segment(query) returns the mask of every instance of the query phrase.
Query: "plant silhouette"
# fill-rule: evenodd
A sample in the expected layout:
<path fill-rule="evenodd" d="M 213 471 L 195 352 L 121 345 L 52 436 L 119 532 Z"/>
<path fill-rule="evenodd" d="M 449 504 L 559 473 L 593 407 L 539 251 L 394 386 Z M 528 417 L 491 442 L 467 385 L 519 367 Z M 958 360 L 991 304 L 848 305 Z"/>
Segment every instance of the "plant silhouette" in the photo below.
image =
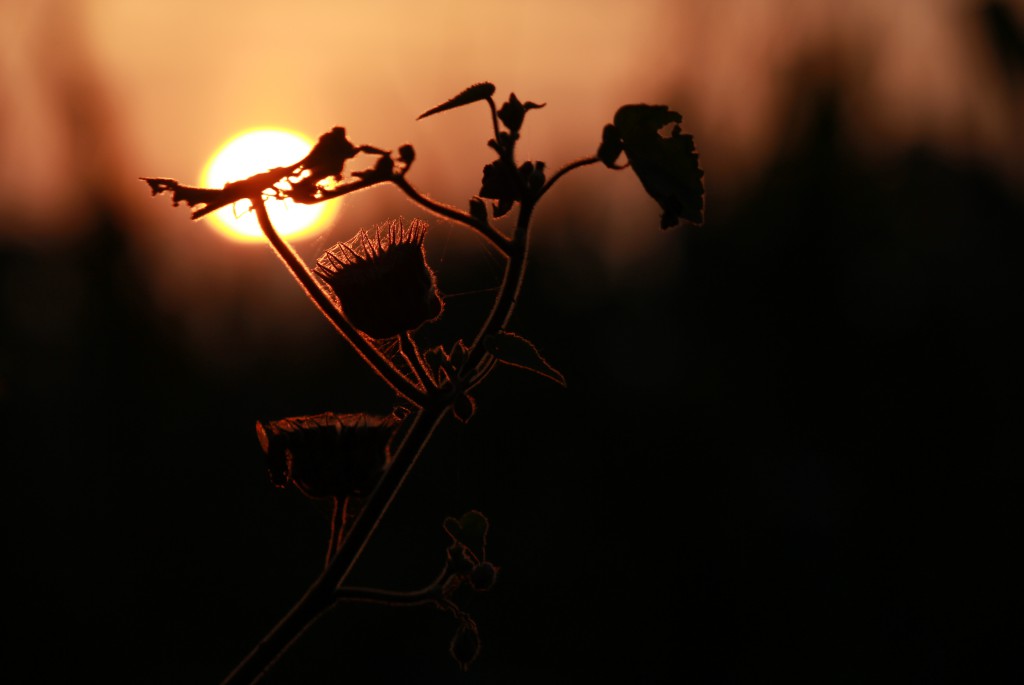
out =
<path fill-rule="evenodd" d="M 317 618 L 340 603 L 360 601 L 392 605 L 431 605 L 453 616 L 456 624 L 449 650 L 459 667 L 467 670 L 478 656 L 481 642 L 477 623 L 465 608 L 465 596 L 489 590 L 499 578 L 499 567 L 485 554 L 489 519 L 476 509 L 441 524 L 450 540 L 442 568 L 430 584 L 412 592 L 353 586 L 346 581 L 358 559 L 437 427 L 450 414 L 461 423 L 470 422 L 476 410 L 475 390 L 501 364 L 533 372 L 564 386 L 567 381 L 531 341 L 507 328 L 525 278 L 534 209 L 556 182 L 575 169 L 598 163 L 615 170 L 631 168 L 644 189 L 662 207 L 661 228 L 704 223 L 704 179 L 692 136 L 681 131 L 682 115 L 662 105 L 628 104 L 618 110 L 600 134 L 595 154 L 566 164 L 549 176 L 543 160 L 518 161 L 515 151 L 528 113 L 546 105 L 519 100 L 513 92 L 499 108 L 492 83 L 477 83 L 420 115 L 420 119 L 481 102 L 487 104 L 493 136 L 487 143 L 497 156 L 482 169 L 481 185 L 464 210 L 432 199 L 418 191 L 409 178 L 417 156 L 411 145 L 393 149 L 352 143 L 344 126 L 325 132 L 303 160 L 226 184 L 221 189 L 189 187 L 169 178 L 144 178 L 153 195 L 169 193 L 175 206 L 185 202 L 196 220 L 221 207 L 240 202 L 249 203 L 268 242 L 311 301 L 393 392 L 396 400 L 390 414 L 324 412 L 319 414 L 256 421 L 256 430 L 273 484 L 294 487 L 306 497 L 330 500 L 333 512 L 324 569 L 295 605 L 222 682 L 226 685 L 257 682 Z M 276 231 L 267 213 L 266 202 L 288 199 L 305 204 L 325 202 L 381 184 L 393 184 L 411 201 L 439 218 L 463 225 L 497 248 L 505 258 L 505 272 L 491 307 L 472 338 L 424 348 L 416 338 L 421 326 L 444 315 L 444 300 L 423 249 L 426 221 L 386 220 L 328 248 L 310 268 Z M 518 209 L 511 231 L 500 229 L 500 219 Z M 372 158 L 368 166 L 348 172 L 361 155 Z"/>

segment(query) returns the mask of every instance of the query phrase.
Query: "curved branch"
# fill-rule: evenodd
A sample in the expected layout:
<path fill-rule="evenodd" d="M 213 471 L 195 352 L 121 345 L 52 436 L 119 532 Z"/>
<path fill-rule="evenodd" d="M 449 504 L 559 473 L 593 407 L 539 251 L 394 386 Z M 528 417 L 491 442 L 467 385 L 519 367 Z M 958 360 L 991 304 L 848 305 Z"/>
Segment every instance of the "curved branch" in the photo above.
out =
<path fill-rule="evenodd" d="M 539 201 L 540 197 L 544 195 L 554 184 L 558 180 L 563 176 L 574 169 L 596 163 L 602 161 L 597 157 L 591 157 L 578 160 L 570 163 L 564 166 L 560 169 L 547 181 L 534 198 L 534 202 Z"/>
<path fill-rule="evenodd" d="M 275 251 L 285 264 L 307 295 L 341 334 L 363 358 L 394 391 L 417 406 L 424 406 L 425 394 L 411 382 L 360 333 L 356 330 L 333 304 L 301 259 L 289 245 L 283 240 L 272 226 L 262 197 L 258 194 L 250 197 L 261 228 Z"/>
<path fill-rule="evenodd" d="M 390 180 L 408 196 L 414 201 L 437 215 L 448 218 L 473 228 L 505 254 L 509 254 L 510 240 L 486 223 L 478 220 L 471 215 L 448 205 L 441 204 L 427 198 L 414 189 L 403 176 L 395 176 Z"/>
<path fill-rule="evenodd" d="M 439 423 L 449 410 L 446 405 L 433 403 L 425 406 L 412 417 L 410 426 L 395 453 L 388 469 L 366 501 L 345 539 L 341 543 L 329 565 L 285 616 L 255 647 L 241 663 L 222 681 L 221 685 L 251 685 L 260 681 L 267 671 L 294 642 L 326 611 L 335 603 L 337 589 L 349 574 Z"/>
<path fill-rule="evenodd" d="M 419 349 L 409 332 L 404 332 L 399 336 L 400 352 L 406 360 L 427 391 L 433 390 L 437 390 L 438 386 L 435 380 L 424 365 L 423 359 Z"/>

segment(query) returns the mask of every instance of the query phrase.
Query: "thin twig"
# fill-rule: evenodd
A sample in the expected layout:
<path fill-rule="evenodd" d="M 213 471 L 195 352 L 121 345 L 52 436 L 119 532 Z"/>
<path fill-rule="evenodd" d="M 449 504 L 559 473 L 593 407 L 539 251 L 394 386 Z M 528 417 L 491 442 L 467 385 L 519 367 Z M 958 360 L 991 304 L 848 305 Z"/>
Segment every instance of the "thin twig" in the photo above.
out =
<path fill-rule="evenodd" d="M 596 163 L 602 161 L 597 157 L 592 157 L 574 161 L 564 166 L 555 173 L 544 185 L 534 198 L 534 202 L 539 201 L 540 197 L 544 195 L 554 184 L 558 180 L 570 171 L 580 167 Z"/>
<path fill-rule="evenodd" d="M 432 200 L 422 195 L 409 184 L 403 176 L 394 176 L 391 181 L 411 199 L 437 215 L 448 218 L 473 228 L 502 252 L 508 254 L 510 243 L 509 239 L 490 226 L 486 221 L 479 221 L 471 215 L 455 208 Z"/>
<path fill-rule="evenodd" d="M 402 355 L 406 360 L 427 391 L 436 390 L 438 386 L 433 377 L 423 362 L 422 356 L 410 333 L 406 331 L 400 334 L 399 339 L 399 349 Z"/>
<path fill-rule="evenodd" d="M 264 202 L 260 194 L 249 198 L 253 205 L 261 228 L 274 249 L 308 296 L 341 334 L 373 369 L 400 395 L 418 406 L 422 406 L 425 400 L 425 394 L 412 383 L 385 357 L 356 330 L 333 304 L 299 256 L 295 252 L 279 235 L 271 224 Z"/>
<path fill-rule="evenodd" d="M 221 685 L 253 685 L 261 680 L 268 670 L 285 652 L 335 601 L 335 592 L 349 574 L 439 423 L 448 412 L 448 406 L 433 403 L 425 406 L 413 415 L 411 426 L 394 454 L 391 465 L 367 499 L 358 516 L 327 567 L 292 608 L 223 681 Z"/>

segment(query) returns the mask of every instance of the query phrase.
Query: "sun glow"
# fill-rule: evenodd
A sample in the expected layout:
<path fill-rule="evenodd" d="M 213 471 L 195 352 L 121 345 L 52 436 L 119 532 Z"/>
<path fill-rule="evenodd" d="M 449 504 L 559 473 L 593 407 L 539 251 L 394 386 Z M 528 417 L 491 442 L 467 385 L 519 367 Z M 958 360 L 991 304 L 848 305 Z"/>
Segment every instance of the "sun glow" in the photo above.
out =
<path fill-rule="evenodd" d="M 269 169 L 299 162 L 310 150 L 315 143 L 301 134 L 281 128 L 262 128 L 248 130 L 232 138 L 218 149 L 210 158 L 202 172 L 200 183 L 202 187 L 219 188 L 230 182 L 241 180 Z M 337 210 L 338 200 L 310 205 L 298 204 L 289 199 L 283 200 L 269 199 L 266 204 L 270 219 L 279 234 L 295 240 L 309 237 L 328 224 Z M 265 240 L 255 214 L 246 200 L 220 209 L 209 215 L 217 229 L 232 240 L 250 242 Z"/>

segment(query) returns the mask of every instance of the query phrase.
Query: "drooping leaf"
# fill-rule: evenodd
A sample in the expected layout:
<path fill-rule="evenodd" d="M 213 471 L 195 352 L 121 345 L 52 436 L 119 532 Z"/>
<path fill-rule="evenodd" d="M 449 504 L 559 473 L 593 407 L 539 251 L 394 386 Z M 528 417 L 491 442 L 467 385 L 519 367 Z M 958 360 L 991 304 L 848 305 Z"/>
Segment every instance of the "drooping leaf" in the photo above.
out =
<path fill-rule="evenodd" d="M 703 171 L 700 167 L 692 136 L 681 132 L 680 124 L 683 116 L 662 105 L 633 104 L 621 107 L 615 114 L 614 126 L 630 164 L 647 193 L 658 202 L 662 209 L 661 225 L 663 229 L 676 225 L 683 219 L 698 225 L 703 223 L 704 197 Z M 659 129 L 675 123 L 669 137 L 662 136 Z M 605 151 L 610 155 L 612 147 Z"/>
<path fill-rule="evenodd" d="M 417 121 L 437 113 L 455 108 L 490 98 L 495 93 L 495 86 L 487 82 L 482 82 L 469 87 L 447 101 L 428 110 L 417 117 Z"/>
<path fill-rule="evenodd" d="M 563 375 L 549 364 L 530 341 L 516 334 L 508 332 L 501 332 L 485 337 L 483 341 L 484 348 L 497 359 L 503 363 L 532 371 L 565 386 L 566 382 Z"/>

